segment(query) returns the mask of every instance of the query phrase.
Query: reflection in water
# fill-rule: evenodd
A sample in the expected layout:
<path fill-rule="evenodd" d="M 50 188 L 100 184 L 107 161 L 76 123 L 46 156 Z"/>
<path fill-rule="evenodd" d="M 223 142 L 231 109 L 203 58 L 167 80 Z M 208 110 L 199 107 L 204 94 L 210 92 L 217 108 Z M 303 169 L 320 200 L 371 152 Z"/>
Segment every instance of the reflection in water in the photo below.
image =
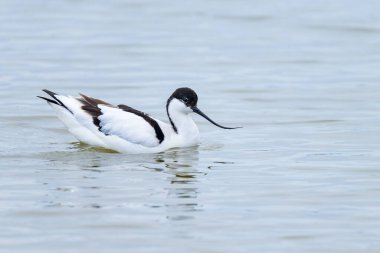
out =
<path fill-rule="evenodd" d="M 173 150 L 157 157 L 157 161 L 164 163 L 166 168 L 166 172 L 171 175 L 168 179 L 170 183 L 167 188 L 167 199 L 165 205 L 167 209 L 167 218 L 171 220 L 185 220 L 194 218 L 192 213 L 200 210 L 200 205 L 197 198 L 198 190 L 198 183 L 197 176 L 203 173 L 198 170 L 199 154 L 197 146 L 193 148 L 178 150 Z"/>
<path fill-rule="evenodd" d="M 82 142 L 81 142 L 78 141 L 70 143 L 73 145 L 69 148 L 71 149 L 83 151 L 96 151 L 104 153 L 114 153 L 114 154 L 118 153 L 118 152 L 114 150 L 101 147 L 93 146 L 87 144 Z"/>
<path fill-rule="evenodd" d="M 128 199 L 133 199 L 134 195 L 127 195 L 120 197 L 119 202 L 109 202 L 107 190 L 121 195 L 126 191 L 124 183 L 126 179 L 141 182 L 155 178 L 150 174 L 151 170 L 165 175 L 164 180 L 160 175 L 158 181 L 154 181 L 155 185 L 151 189 L 149 185 L 137 185 L 142 194 L 156 194 L 161 188 L 165 193 L 159 203 L 146 203 L 153 208 L 166 207 L 166 217 L 171 220 L 193 219 L 193 212 L 200 210 L 200 204 L 197 199 L 199 182 L 198 177 L 206 173 L 198 168 L 199 156 L 198 147 L 183 149 L 174 149 L 158 154 L 148 154 L 132 155 L 108 152 L 107 150 L 98 149 L 78 143 L 73 143 L 69 150 L 41 153 L 39 154 L 49 165 L 49 169 L 42 170 L 46 177 L 42 184 L 49 189 L 43 204 L 48 207 L 89 208 L 104 208 L 102 207 L 133 205 Z M 65 164 L 56 168 L 55 164 Z M 142 201 L 150 202 L 149 198 Z M 57 178 L 57 169 L 60 173 Z"/>

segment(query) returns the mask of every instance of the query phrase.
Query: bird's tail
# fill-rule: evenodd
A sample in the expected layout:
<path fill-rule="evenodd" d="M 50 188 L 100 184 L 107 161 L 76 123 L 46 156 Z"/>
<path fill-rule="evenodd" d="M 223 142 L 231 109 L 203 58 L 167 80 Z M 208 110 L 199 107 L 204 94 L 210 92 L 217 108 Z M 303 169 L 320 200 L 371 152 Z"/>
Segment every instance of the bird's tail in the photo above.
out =
<path fill-rule="evenodd" d="M 71 113 L 72 113 L 70 109 L 68 109 L 64 103 L 56 97 L 60 95 L 56 93 L 48 90 L 47 89 L 43 89 L 44 92 L 48 94 L 51 98 L 41 97 L 43 96 L 37 96 L 37 97 L 45 100 L 49 103 L 55 104 L 63 107 Z M 52 98 L 54 99 L 51 99 Z"/>

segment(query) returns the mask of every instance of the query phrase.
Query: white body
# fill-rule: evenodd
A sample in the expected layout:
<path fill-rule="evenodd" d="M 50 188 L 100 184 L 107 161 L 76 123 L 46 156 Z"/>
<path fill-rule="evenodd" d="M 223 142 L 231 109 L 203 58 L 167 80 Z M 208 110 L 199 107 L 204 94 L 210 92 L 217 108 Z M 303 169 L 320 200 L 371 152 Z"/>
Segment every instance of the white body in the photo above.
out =
<path fill-rule="evenodd" d="M 106 105 L 98 105 L 102 113 L 99 117 L 102 130 L 101 132 L 95 124 L 94 125 L 92 116 L 82 109 L 82 104 L 75 97 L 69 96 L 57 95 L 57 97 L 70 111 L 60 105 L 49 103 L 56 112 L 58 117 L 72 134 L 80 141 L 88 144 L 106 148 L 125 153 L 155 153 L 176 147 L 185 147 L 197 145 L 199 142 L 199 132 L 198 128 L 190 116 L 191 110 L 178 100 L 174 99 L 169 103 L 168 110 L 170 116 L 177 129 L 177 134 L 171 125 L 153 118 L 159 125 L 164 135 L 164 140 L 160 143 L 156 136 L 154 129 L 148 122 L 141 117 L 133 113 L 127 112 L 119 108 Z"/>

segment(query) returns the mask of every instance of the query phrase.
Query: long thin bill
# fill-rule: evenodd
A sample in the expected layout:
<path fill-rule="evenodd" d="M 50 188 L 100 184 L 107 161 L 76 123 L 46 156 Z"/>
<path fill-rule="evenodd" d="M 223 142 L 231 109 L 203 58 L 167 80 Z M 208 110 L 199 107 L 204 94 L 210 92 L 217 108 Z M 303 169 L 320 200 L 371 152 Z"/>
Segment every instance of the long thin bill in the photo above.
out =
<path fill-rule="evenodd" d="M 192 110 L 196 113 L 203 117 L 213 124 L 221 128 L 226 129 L 233 129 L 242 128 L 240 127 L 225 127 L 218 124 L 212 120 L 199 109 L 197 107 L 193 107 Z"/>

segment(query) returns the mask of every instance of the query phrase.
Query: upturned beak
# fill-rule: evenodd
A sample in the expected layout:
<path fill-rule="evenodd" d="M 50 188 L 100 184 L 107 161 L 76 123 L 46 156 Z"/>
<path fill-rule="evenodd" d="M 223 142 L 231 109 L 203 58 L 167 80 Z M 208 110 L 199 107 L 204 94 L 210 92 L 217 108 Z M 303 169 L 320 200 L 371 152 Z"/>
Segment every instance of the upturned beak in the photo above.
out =
<path fill-rule="evenodd" d="M 192 108 L 193 112 L 194 112 L 205 118 L 207 120 L 213 124 L 221 128 L 226 129 L 233 129 L 242 128 L 240 127 L 225 127 L 218 124 L 212 120 L 199 109 L 195 106 L 193 107 Z"/>

